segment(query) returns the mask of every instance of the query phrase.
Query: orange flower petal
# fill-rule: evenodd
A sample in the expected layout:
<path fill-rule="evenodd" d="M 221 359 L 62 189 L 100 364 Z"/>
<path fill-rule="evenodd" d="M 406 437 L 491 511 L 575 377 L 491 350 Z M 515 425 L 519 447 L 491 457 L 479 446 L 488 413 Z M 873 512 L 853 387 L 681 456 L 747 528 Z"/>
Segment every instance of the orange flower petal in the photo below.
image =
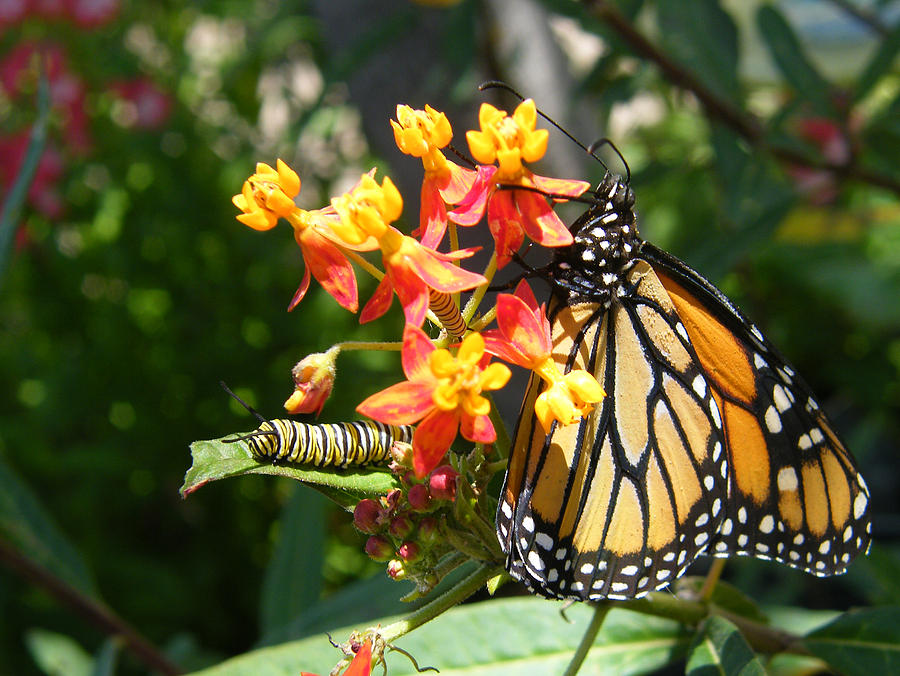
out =
<path fill-rule="evenodd" d="M 343 307 L 354 313 L 358 310 L 358 299 L 355 275 L 352 266 L 336 247 L 313 229 L 308 228 L 299 235 L 300 241 L 306 263 L 312 274 L 326 291 Z"/>
<path fill-rule="evenodd" d="M 357 652 L 348 668 L 342 676 L 370 676 L 371 672 L 372 648 L 372 644 L 370 640 L 366 640 Z"/>
<path fill-rule="evenodd" d="M 454 413 L 436 410 L 426 416 L 418 426 L 413 437 L 413 468 L 417 478 L 422 478 L 439 465 L 456 437 L 459 426 L 459 417 Z"/>
<path fill-rule="evenodd" d="M 456 223 L 463 226 L 470 226 L 478 223 L 484 214 L 488 201 L 494 190 L 493 178 L 497 171 L 495 166 L 479 166 L 476 177 L 468 194 L 464 196 L 456 210 L 449 213 L 448 217 Z"/>
<path fill-rule="evenodd" d="M 422 244 L 433 249 L 439 245 L 446 231 L 448 217 L 446 205 L 437 186 L 438 180 L 427 176 L 422 182 L 420 205 L 420 223 L 418 232 Z"/>
<path fill-rule="evenodd" d="M 418 277 L 411 269 L 404 265 L 387 265 L 389 261 L 385 260 L 388 275 L 391 279 L 394 289 L 403 308 L 404 316 L 407 323 L 419 327 L 424 323 L 429 303 L 428 285 Z"/>
<path fill-rule="evenodd" d="M 385 276 L 381 281 L 372 296 L 366 304 L 360 314 L 360 323 L 364 324 L 380 317 L 386 313 L 390 306 L 393 298 L 393 287 L 389 276 Z"/>
<path fill-rule="evenodd" d="M 433 387 L 432 383 L 403 381 L 370 396 L 356 407 L 357 412 L 368 417 L 385 423 L 397 425 L 412 424 L 420 420 L 434 408 L 432 397 Z"/>
<path fill-rule="evenodd" d="M 309 267 L 305 267 L 303 277 L 301 282 L 294 294 L 287 308 L 288 312 L 292 311 L 300 302 L 304 297 L 308 290 L 311 280 Z"/>
<path fill-rule="evenodd" d="M 590 183 L 578 180 L 550 178 L 534 174 L 530 174 L 530 178 L 535 187 L 546 193 L 564 195 L 571 197 L 578 197 L 590 188 Z"/>
<path fill-rule="evenodd" d="M 460 432 L 465 439 L 479 443 L 493 443 L 496 439 L 496 432 L 488 415 L 469 416 L 463 415 L 460 421 Z"/>
<path fill-rule="evenodd" d="M 521 216 L 515 208 L 511 191 L 505 190 L 496 190 L 492 196 L 488 205 L 488 225 L 494 239 L 496 248 L 498 269 L 502 268 L 510 262 L 512 253 L 518 251 L 524 239 L 524 234 L 521 222 Z"/>
<path fill-rule="evenodd" d="M 428 286 L 436 290 L 446 293 L 454 293 L 473 288 L 487 281 L 482 275 L 468 271 L 442 259 L 447 257 L 439 254 L 410 239 L 415 245 L 404 249 L 404 267 L 412 272 Z"/>
<path fill-rule="evenodd" d="M 425 332 L 417 326 L 408 324 L 404 327 L 403 338 L 403 345 L 401 355 L 403 372 L 409 380 L 428 382 L 434 381 L 430 367 L 431 355 L 437 350 Z"/>
<path fill-rule="evenodd" d="M 497 299 L 497 322 L 503 336 L 523 354 L 536 362 L 542 361 L 550 354 L 552 347 L 549 330 L 538 319 L 535 314 L 519 297 L 509 294 L 500 294 Z"/>
<path fill-rule="evenodd" d="M 449 204 L 457 204 L 461 202 L 466 195 L 471 189 L 477 177 L 477 172 L 460 166 L 448 161 L 447 163 L 448 173 L 443 180 L 440 189 L 440 193 L 445 202 Z"/>
<path fill-rule="evenodd" d="M 568 246 L 572 244 L 573 238 L 570 232 L 542 195 L 533 192 L 520 190 L 515 192 L 515 203 L 522 217 L 521 222 L 530 238 L 543 246 L 550 247 Z"/>

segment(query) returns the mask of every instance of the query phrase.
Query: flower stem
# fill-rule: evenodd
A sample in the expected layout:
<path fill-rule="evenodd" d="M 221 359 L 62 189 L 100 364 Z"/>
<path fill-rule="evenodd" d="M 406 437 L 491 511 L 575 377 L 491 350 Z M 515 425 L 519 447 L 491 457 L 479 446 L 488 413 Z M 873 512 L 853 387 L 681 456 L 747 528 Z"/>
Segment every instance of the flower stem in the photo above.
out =
<path fill-rule="evenodd" d="M 338 343 L 333 347 L 338 347 L 342 350 L 358 350 L 381 351 L 402 351 L 402 342 L 380 342 L 358 341 L 345 341 L 347 342 Z"/>
<path fill-rule="evenodd" d="M 390 643 L 429 621 L 463 601 L 474 593 L 491 578 L 497 575 L 500 569 L 495 565 L 483 564 L 461 582 L 419 609 L 409 614 L 405 619 L 393 623 L 380 630 L 385 642 Z"/>
<path fill-rule="evenodd" d="M 581 640 L 578 647 L 566 669 L 563 676 L 574 676 L 581 667 L 611 607 L 610 603 L 600 603 L 596 606 L 595 611 L 590 623 Z"/>
<path fill-rule="evenodd" d="M 384 273 L 355 251 L 340 247 L 345 256 L 359 265 L 363 269 L 375 278 L 380 281 L 384 278 Z"/>
<path fill-rule="evenodd" d="M 483 274 L 487 281 L 479 287 L 477 287 L 468 301 L 463 311 L 463 316 L 467 323 L 471 322 L 472 318 L 477 310 L 487 291 L 491 281 L 497 269 L 496 250 L 492 255 Z"/>

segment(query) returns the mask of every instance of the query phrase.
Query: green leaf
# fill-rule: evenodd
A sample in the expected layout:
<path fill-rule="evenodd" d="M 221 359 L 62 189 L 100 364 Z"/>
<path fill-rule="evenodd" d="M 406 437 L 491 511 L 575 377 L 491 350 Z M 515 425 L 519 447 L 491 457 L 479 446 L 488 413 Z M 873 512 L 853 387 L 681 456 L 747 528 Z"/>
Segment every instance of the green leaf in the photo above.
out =
<path fill-rule="evenodd" d="M 255 459 L 245 441 L 227 443 L 222 439 L 197 441 L 190 445 L 193 462 L 185 477 L 181 492 L 184 498 L 207 483 L 221 479 L 249 474 L 261 474 L 291 478 L 309 484 L 349 511 L 361 498 L 369 495 L 381 495 L 399 486 L 391 473 L 372 469 L 305 468 L 299 465 L 277 465 Z"/>
<path fill-rule="evenodd" d="M 91 676 L 94 668 L 94 660 L 74 639 L 61 634 L 40 629 L 35 629 L 28 632 L 25 637 L 25 643 L 28 651 L 41 671 L 48 676 Z"/>
<path fill-rule="evenodd" d="M 563 603 L 534 598 L 514 598 L 469 604 L 455 608 L 398 640 L 396 645 L 414 655 L 420 667 L 433 666 L 439 668 L 442 676 L 489 674 L 493 676 L 520 676 L 562 673 L 566 666 L 593 614 L 593 608 L 586 604 L 579 604 L 566 610 L 566 620 L 560 613 Z M 581 673 L 637 674 L 652 671 L 683 657 L 691 637 L 675 622 L 617 609 L 610 612 L 587 657 Z M 259 673 L 294 676 L 301 670 L 325 674 L 338 662 L 341 656 L 322 635 L 245 654 L 198 673 L 204 676 L 245 676 Z M 400 654 L 387 652 L 387 662 L 391 676 L 418 674 L 407 658 Z M 351 631 L 365 627 L 348 627 L 331 633 L 335 641 L 344 641 Z M 379 622 L 383 626 L 392 620 L 386 617 Z"/>
<path fill-rule="evenodd" d="M 803 642 L 809 651 L 839 671 L 850 676 L 896 673 L 900 670 L 900 607 L 891 606 L 850 612 L 840 615 L 828 624 L 807 635 Z"/>
<path fill-rule="evenodd" d="M 750 598 L 736 587 L 726 582 L 719 580 L 715 586 L 710 601 L 715 606 L 732 614 L 752 620 L 761 624 L 768 624 L 768 617 L 755 601 Z M 691 590 L 695 597 L 699 593 L 706 578 L 700 577 L 688 576 L 677 580 L 677 589 L 679 593 L 683 590 Z"/>
<path fill-rule="evenodd" d="M 737 76 L 738 56 L 738 37 L 737 30 L 729 14 L 724 11 L 716 0 L 696 0 L 692 3 L 679 0 L 661 0 L 656 3 L 660 33 L 660 41 L 675 58 L 695 73 L 705 85 L 720 97 L 736 102 L 741 101 L 741 90 Z"/>
<path fill-rule="evenodd" d="M 102 645 L 97 655 L 92 668 L 91 676 L 114 676 L 116 670 L 117 660 L 123 643 L 122 639 L 115 637 L 107 639 Z"/>
<path fill-rule="evenodd" d="M 702 624 L 689 651 L 686 673 L 692 676 L 736 675 L 753 676 L 766 673 L 751 647 L 733 624 L 720 616 L 712 616 Z"/>
<path fill-rule="evenodd" d="M 59 530 L 31 491 L 0 458 L 0 538 L 7 541 L 24 556 L 78 591 L 90 597 L 97 597 L 97 592 L 86 566 L 77 551 Z"/>
<path fill-rule="evenodd" d="M 821 76 L 806 55 L 796 34 L 780 12 L 770 4 L 763 4 L 757 14 L 757 22 L 760 33 L 767 45 L 773 60 L 791 87 L 796 91 L 800 98 L 810 102 L 818 113 L 831 117 L 835 115 L 829 97 L 832 90 L 830 83 Z"/>
<path fill-rule="evenodd" d="M 16 178 L 12 186 L 6 194 L 0 212 L 0 281 L 2 281 L 10 251 L 20 212 L 37 169 L 46 141 L 46 129 L 50 106 L 50 87 L 46 73 L 42 71 L 38 84 L 37 99 L 37 117 L 30 133 L 28 145 Z"/>
<path fill-rule="evenodd" d="M 307 490 L 295 490 L 290 500 L 285 504 L 280 521 L 280 536 L 273 556 L 267 568 L 262 587 L 260 617 L 261 631 L 266 634 L 286 625 L 318 601 L 322 586 L 322 569 L 324 545 L 325 503 L 321 495 Z"/>
<path fill-rule="evenodd" d="M 898 24 L 882 41 L 858 80 L 858 84 L 853 93 L 854 100 L 858 101 L 864 98 L 881 78 L 890 71 L 900 49 L 900 24 Z"/>

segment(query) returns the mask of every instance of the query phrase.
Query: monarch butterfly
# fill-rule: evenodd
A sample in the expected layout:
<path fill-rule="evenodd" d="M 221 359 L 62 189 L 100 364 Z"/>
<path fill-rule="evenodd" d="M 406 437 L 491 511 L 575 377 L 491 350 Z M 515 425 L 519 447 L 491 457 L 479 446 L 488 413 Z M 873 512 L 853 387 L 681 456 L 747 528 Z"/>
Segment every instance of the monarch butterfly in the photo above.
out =
<path fill-rule="evenodd" d="M 264 420 L 254 432 L 231 441 L 246 440 L 255 456 L 273 461 L 277 461 L 345 468 L 350 465 L 360 465 L 380 462 L 388 457 L 392 444 L 396 441 L 411 443 L 413 431 L 411 426 L 394 426 L 375 421 L 363 421 L 317 424 L 308 424 L 286 419 Z"/>
<path fill-rule="evenodd" d="M 634 195 L 627 181 L 608 173 L 594 194 L 590 208 L 572 225 L 573 245 L 557 250 L 549 266 L 538 272 L 549 281 L 553 292 L 548 309 L 556 362 L 564 372 L 580 367 L 594 373 L 608 394 L 592 413 L 572 426 L 554 423 L 546 434 L 532 413 L 541 381 L 533 375 L 521 410 L 497 513 L 497 532 L 510 574 L 535 592 L 551 598 L 634 599 L 672 583 L 700 553 L 720 557 L 743 555 L 776 560 L 820 576 L 843 573 L 852 558 L 869 547 L 868 490 L 854 463 L 807 386 L 756 327 L 717 288 L 677 258 L 640 239 L 635 226 Z"/>
<path fill-rule="evenodd" d="M 223 389 L 260 421 L 259 427 L 251 433 L 224 441 L 227 443 L 247 441 L 254 456 L 274 462 L 288 462 L 313 465 L 317 467 L 328 466 L 345 467 L 379 462 L 386 459 L 394 442 L 411 443 L 414 428 L 408 425 L 396 426 L 374 421 L 363 421 L 317 424 L 308 424 L 286 419 L 266 420 L 253 408 L 234 393 L 224 382 L 219 382 Z"/>

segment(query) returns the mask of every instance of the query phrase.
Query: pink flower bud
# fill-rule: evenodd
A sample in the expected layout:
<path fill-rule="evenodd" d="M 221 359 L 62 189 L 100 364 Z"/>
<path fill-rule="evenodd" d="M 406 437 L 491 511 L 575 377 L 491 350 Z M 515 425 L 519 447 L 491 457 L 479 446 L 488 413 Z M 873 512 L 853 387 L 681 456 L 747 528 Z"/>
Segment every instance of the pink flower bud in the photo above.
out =
<path fill-rule="evenodd" d="M 434 470 L 429 479 L 429 485 L 431 494 L 434 499 L 453 501 L 455 497 L 456 489 L 456 482 L 459 475 L 450 465 L 442 465 Z"/>
<path fill-rule="evenodd" d="M 391 558 L 394 554 L 394 548 L 388 539 L 379 535 L 374 535 L 368 538 L 365 546 L 365 550 L 369 557 L 377 561 L 385 561 Z"/>
<path fill-rule="evenodd" d="M 415 527 L 411 519 L 405 515 L 400 515 L 391 520 L 389 527 L 389 533 L 394 537 L 401 540 L 409 536 Z"/>
<path fill-rule="evenodd" d="M 415 484 L 408 490 L 407 499 L 411 509 L 416 512 L 426 512 L 431 508 L 432 499 L 427 487 L 423 484 Z"/>
<path fill-rule="evenodd" d="M 381 510 L 379 503 L 371 499 L 363 499 L 355 506 L 353 518 L 354 526 L 359 530 L 365 533 L 373 534 L 381 530 L 381 525 L 379 521 Z"/>
<path fill-rule="evenodd" d="M 405 562 L 409 563 L 413 563 L 419 559 L 421 554 L 420 548 L 415 542 L 404 542 L 397 551 L 398 556 Z"/>

